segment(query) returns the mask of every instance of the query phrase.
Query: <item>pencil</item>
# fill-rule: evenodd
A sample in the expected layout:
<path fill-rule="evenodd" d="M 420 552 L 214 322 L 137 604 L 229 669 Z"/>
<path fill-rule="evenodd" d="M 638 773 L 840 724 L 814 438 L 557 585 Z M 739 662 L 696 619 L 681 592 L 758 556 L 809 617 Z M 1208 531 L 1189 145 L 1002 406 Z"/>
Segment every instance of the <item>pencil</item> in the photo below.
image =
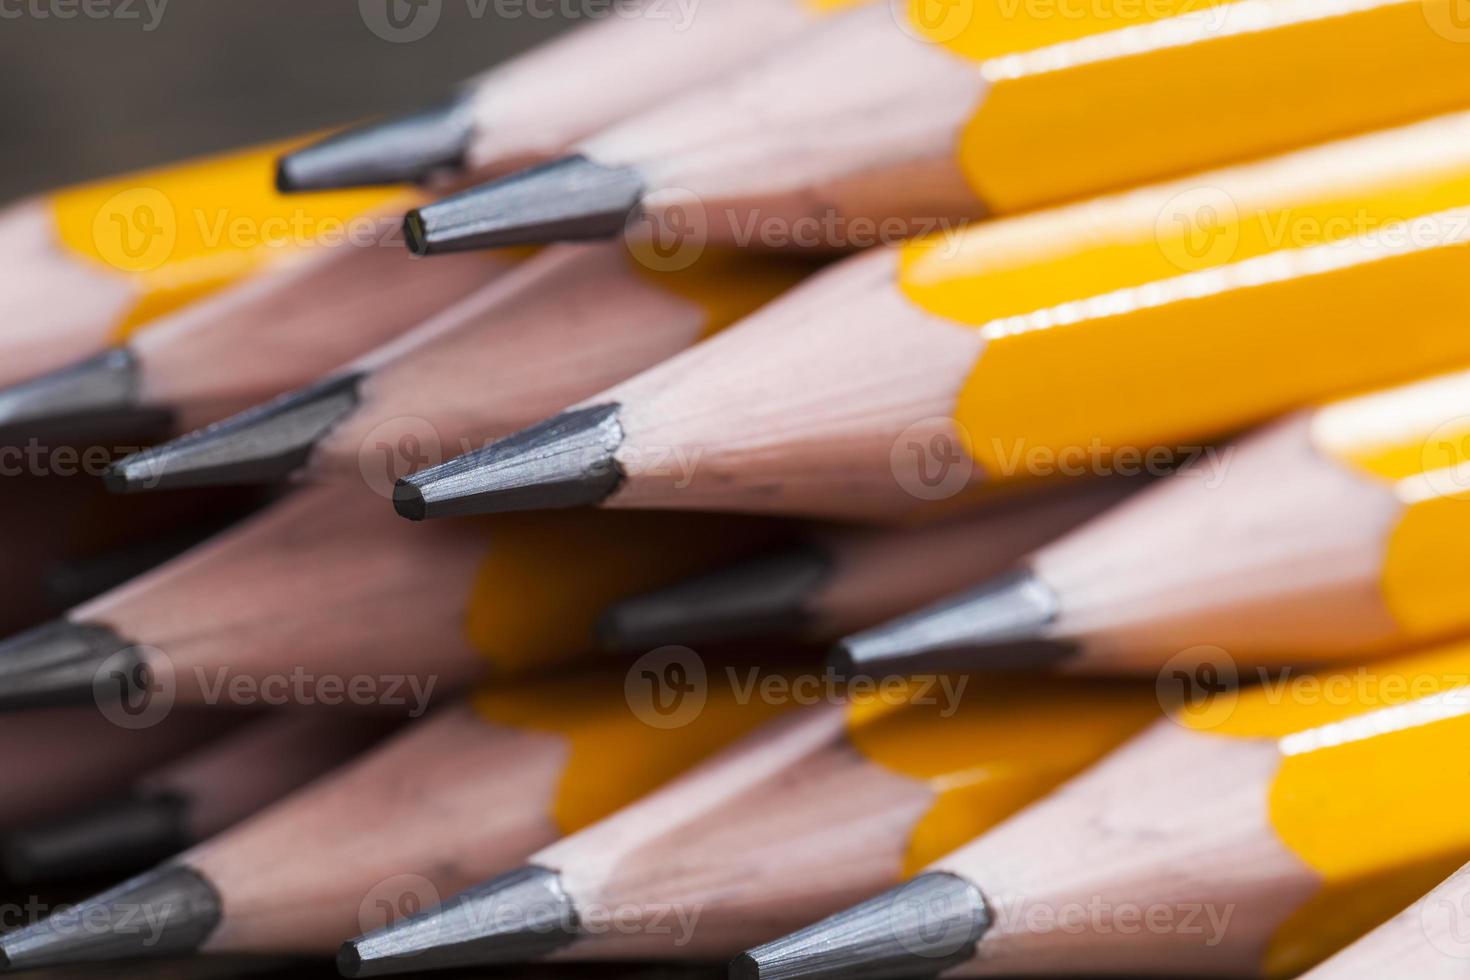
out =
<path fill-rule="evenodd" d="M 1020 567 L 988 583 L 842 641 L 837 655 L 848 668 L 940 659 L 979 665 L 992 649 L 1005 656 L 1013 643 L 1036 641 L 1066 648 L 1069 669 L 1155 672 L 1185 649 L 1224 648 L 1239 663 L 1297 662 L 1400 647 L 1464 631 L 1470 621 L 1461 602 L 1467 573 L 1454 546 L 1464 535 L 1467 460 L 1463 438 L 1470 423 L 1470 372 L 1457 372 L 1296 413 L 1224 449 L 1212 464 L 1189 468 L 1033 553 Z"/>
<path fill-rule="evenodd" d="M 730 252 L 710 252 L 670 269 L 617 245 L 552 247 L 416 327 L 303 390 L 190 435 L 117 462 L 106 475 L 109 487 L 124 492 L 298 479 L 323 482 L 368 481 L 388 494 L 399 477 L 529 424 L 563 406 L 646 369 L 724 327 L 796 283 L 811 264 Z"/>
<path fill-rule="evenodd" d="M 494 671 L 523 670 L 573 658 L 592 648 L 596 614 L 610 602 L 760 546 L 780 529 L 700 517 L 673 523 L 648 514 L 613 521 L 575 514 L 534 520 L 455 523 L 436 533 L 421 533 L 388 515 L 376 495 L 347 486 L 308 488 L 144 576 L 77 607 L 66 616 L 0 644 L 0 710 L 127 699 L 134 711 L 166 710 L 168 705 L 301 706 L 376 705 L 419 714 L 433 697 Z"/>
<path fill-rule="evenodd" d="M 1465 915 L 1470 906 L 1470 869 L 1463 868 L 1422 899 L 1346 949 L 1304 976 L 1304 980 L 1364 980 L 1391 975 L 1410 975 L 1423 980 L 1451 980 L 1464 975 L 1467 945 L 1463 929 Z"/>
<path fill-rule="evenodd" d="M 325 713 L 301 713 L 287 716 L 262 718 L 140 777 L 123 795 L 72 814 L 32 824 L 0 838 L 0 873 L 11 884 L 137 872 L 216 834 L 346 762 L 386 734 L 390 726 L 383 718 Z"/>
<path fill-rule="evenodd" d="M 954 239 L 941 236 L 852 258 L 822 273 L 727 331 L 545 423 L 401 481 L 395 503 L 402 516 L 415 519 L 534 506 L 543 487 L 549 503 L 636 508 L 685 508 L 891 519 L 970 490 L 1023 479 L 1114 472 L 1335 394 L 1409 379 L 1463 361 L 1470 352 L 1458 292 L 1465 226 L 1458 209 L 1470 202 L 1470 115 L 1456 114 L 1094 201 L 973 227 Z M 675 480 L 636 465 L 655 448 L 701 460 L 691 475 Z"/>
<path fill-rule="evenodd" d="M 496 173 L 555 155 L 577 140 L 757 56 L 771 45 L 802 32 L 827 12 L 849 7 L 862 0 L 704 0 L 695 7 L 639 0 L 470 79 L 442 104 L 349 129 L 282 157 L 276 182 L 284 192 L 407 182 L 451 181 Z"/>
<path fill-rule="evenodd" d="M 40 820 L 53 819 L 71 810 L 97 803 L 124 790 L 133 779 L 190 751 L 197 745 L 228 730 L 234 719 L 190 711 L 174 713 L 160 724 L 136 728 L 122 728 L 94 708 L 35 711 L 0 716 L 0 748 L 6 759 L 6 793 L 0 796 L 0 831 L 11 831 Z"/>
<path fill-rule="evenodd" d="M 1449 25 L 1451 0 L 1245 0 L 1201 6 L 1187 2 L 1084 9 L 1044 17 L 995 5 L 874 4 L 849 12 L 752 64 L 579 143 L 563 158 L 411 211 L 405 225 L 409 246 L 421 254 L 622 234 L 634 214 L 658 229 L 690 229 L 711 240 L 777 247 L 853 248 L 985 215 L 1006 214 L 1422 117 L 1470 104 L 1470 57 Z"/>
<path fill-rule="evenodd" d="M 72 187 L 17 202 L 0 212 L 0 254 L 5 260 L 0 279 L 0 314 L 8 325 L 0 356 L 0 384 L 11 384 L 96 354 L 126 340 L 150 321 L 264 270 L 285 251 L 278 245 L 282 228 L 339 225 L 388 203 L 395 192 L 373 191 L 289 198 L 274 192 L 271 182 L 276 157 L 298 145 L 293 141 L 212 156 Z"/>
<path fill-rule="evenodd" d="M 1470 731 L 1470 647 L 1462 643 L 1367 667 L 1269 681 L 1253 690 L 1216 690 L 1187 675 L 1180 691 L 1169 690 L 1178 710 L 1042 801 L 927 867 L 906 884 L 737 958 L 730 971 L 733 978 L 966 976 L 1022 973 L 1294 976 L 1377 925 L 1433 886 L 1470 856 L 1470 834 L 1456 804 L 1470 789 L 1463 767 L 1443 763 Z"/>
<path fill-rule="evenodd" d="M 40 429 L 77 438 L 92 437 L 99 425 L 124 412 L 150 417 L 158 437 L 189 431 L 315 379 L 465 297 L 512 266 L 513 260 L 499 256 L 476 256 L 441 270 L 409 260 L 393 245 L 398 209 L 361 216 L 346 228 L 291 243 L 290 254 L 250 278 L 158 319 L 111 349 L 0 390 L 0 425 L 26 436 Z"/>
<path fill-rule="evenodd" d="M 11 970 L 157 955 L 291 952 L 322 955 L 362 931 L 516 865 L 536 849 L 633 801 L 784 709 L 758 701 L 741 702 L 721 671 L 711 670 L 702 708 L 679 728 L 649 725 L 626 696 L 624 671 L 604 670 L 498 686 L 418 724 L 351 766 L 157 869 L 76 907 L 94 926 L 82 932 L 68 927 L 70 912 L 0 938 L 0 962 Z M 150 944 L 118 917 L 129 908 L 172 914 Z"/>
<path fill-rule="evenodd" d="M 338 960 L 344 975 L 356 977 L 538 959 L 708 959 L 728 957 L 751 943 L 767 940 L 891 885 L 970 839 L 1090 764 L 1159 715 L 1152 687 L 1069 683 L 1054 699 L 1048 678 L 1018 678 L 959 686 L 941 698 L 932 679 L 902 684 L 846 705 L 822 704 L 775 720 L 701 766 L 629 807 L 533 854 L 521 869 L 478 886 L 432 910 L 346 943 Z M 553 937 L 553 942 L 527 946 L 539 910 L 526 901 L 528 878 L 538 883 L 532 894 L 560 893 L 576 927 Z M 603 928 L 616 914 L 617 928 Z"/>
<path fill-rule="evenodd" d="M 825 642 L 883 620 L 1006 569 L 1030 551 L 1104 511 L 1138 489 L 1138 482 L 1118 479 L 1042 493 L 1028 499 L 997 504 L 974 513 L 901 530 L 857 527 L 815 528 L 794 545 L 714 570 L 645 595 L 634 596 L 611 605 L 601 616 L 597 632 L 604 647 L 616 650 L 645 650 L 667 644 L 690 644 L 784 637 Z"/>

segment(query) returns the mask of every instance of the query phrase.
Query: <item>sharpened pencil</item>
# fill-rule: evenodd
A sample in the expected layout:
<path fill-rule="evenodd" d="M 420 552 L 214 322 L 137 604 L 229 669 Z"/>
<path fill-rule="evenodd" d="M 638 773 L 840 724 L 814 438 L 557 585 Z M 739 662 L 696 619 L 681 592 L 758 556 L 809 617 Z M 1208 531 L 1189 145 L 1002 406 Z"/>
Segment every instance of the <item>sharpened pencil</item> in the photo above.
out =
<path fill-rule="evenodd" d="M 386 204 L 395 195 L 381 190 L 287 198 L 274 191 L 271 177 L 277 157 L 299 143 L 279 143 L 118 176 L 17 202 L 0 212 L 0 315 L 8 326 L 0 350 L 0 384 L 9 385 L 99 353 L 126 340 L 152 320 L 263 271 L 287 251 L 277 246 L 272 229 L 343 224 Z"/>
<path fill-rule="evenodd" d="M 146 704 L 311 705 L 377 704 L 400 711 L 422 710 L 430 699 L 493 671 L 524 670 L 570 659 L 592 648 L 596 616 L 609 602 L 759 547 L 780 530 L 751 522 L 698 517 L 676 523 L 650 516 L 603 520 L 582 515 L 529 520 L 465 522 L 426 533 L 395 520 L 378 497 L 357 487 L 318 487 L 304 490 L 146 575 L 74 609 L 67 616 L 0 644 L 0 711 L 60 704 L 94 704 L 98 691 Z"/>
<path fill-rule="evenodd" d="M 1243 0 L 1204 5 L 1174 1 L 1029 16 L 995 5 L 875 4 L 851 11 L 773 51 L 764 58 L 576 144 L 564 158 L 419 208 L 406 219 L 407 243 L 420 254 L 623 234 L 631 221 L 645 219 L 654 229 L 693 230 L 710 241 L 781 247 L 855 248 L 985 215 L 1008 214 L 1470 106 L 1470 54 L 1447 25 L 1453 0 Z"/>
<path fill-rule="evenodd" d="M 1463 210 L 1470 202 L 1470 114 L 1461 113 L 1072 206 L 976 226 L 953 239 L 940 236 L 855 257 L 828 269 L 733 328 L 541 424 L 401 481 L 394 504 L 409 519 L 576 504 L 619 508 L 733 510 L 831 517 L 897 518 L 972 491 L 1035 478 L 1113 472 L 1337 394 L 1407 380 L 1470 359 L 1460 269 L 1467 247 Z M 701 460 L 687 479 L 640 465 L 655 450 Z"/>
<path fill-rule="evenodd" d="M 640 0 L 466 81 L 457 93 L 439 105 L 349 129 L 283 156 L 277 172 L 277 186 L 287 192 L 408 182 L 451 181 L 497 173 L 555 155 L 579 139 L 759 55 L 770 46 L 802 32 L 828 12 L 852 6 L 862 0 L 701 0 L 697 7 L 680 8 L 647 0 Z"/>
<path fill-rule="evenodd" d="M 1071 683 L 1057 689 L 1050 678 L 1018 677 L 965 684 L 966 678 L 949 678 L 951 702 L 929 678 L 843 705 L 820 705 L 776 720 L 654 794 L 532 855 L 521 870 L 482 884 L 430 911 L 392 924 L 344 946 L 342 971 L 349 976 L 376 976 L 449 967 L 555 959 L 707 959 L 728 957 L 751 943 L 765 941 L 890 885 L 988 828 L 1081 770 L 1158 716 L 1152 687 Z M 556 936 L 558 942 L 531 949 L 526 942 L 537 910 L 524 904 L 527 874 L 562 894 L 580 927 Z M 600 927 L 616 913 L 618 929 Z"/>
<path fill-rule="evenodd" d="M 915 607 L 1010 566 L 1028 552 L 1110 508 L 1140 487 L 1137 481 L 1113 480 L 1040 494 L 1033 498 L 995 505 L 974 514 L 902 530 L 859 528 L 815 530 L 793 546 L 709 572 L 649 594 L 634 596 L 608 607 L 599 621 L 598 634 L 604 646 L 616 650 L 645 650 L 664 645 L 785 637 L 827 641 Z"/>
<path fill-rule="evenodd" d="M 837 655 L 848 668 L 879 668 L 938 662 L 982 665 L 990 649 L 1003 652 L 1017 642 L 1054 641 L 1070 646 L 1069 669 L 1155 672 L 1189 648 L 1223 647 L 1237 663 L 1298 662 L 1401 647 L 1467 631 L 1470 619 L 1462 601 L 1470 571 L 1458 557 L 1467 518 L 1465 429 L 1470 428 L 1470 372 L 1458 372 L 1309 409 L 1266 427 L 1038 550 L 1014 573 L 843 640 Z"/>
<path fill-rule="evenodd" d="M 328 713 L 300 713 L 294 716 L 266 717 L 245 726 L 140 777 L 124 795 L 74 813 L 25 827 L 0 837 L 0 878 L 15 884 L 139 871 L 223 830 L 348 761 L 386 734 L 391 725 L 383 719 Z"/>
<path fill-rule="evenodd" d="M 125 492 L 298 479 L 328 482 L 368 480 L 387 493 L 403 475 L 520 428 L 567 404 L 647 368 L 725 327 L 798 282 L 812 264 L 729 252 L 710 252 L 666 271 L 617 245 L 552 247 L 411 330 L 307 388 L 187 436 L 117 462 L 106 475 L 110 488 Z"/>
<path fill-rule="evenodd" d="M 720 671 L 711 670 L 703 708 L 682 727 L 651 726 L 637 710 L 652 711 L 652 703 L 626 698 L 624 671 L 605 670 L 495 687 L 418 724 L 349 767 L 156 870 L 76 907 L 94 925 L 82 931 L 67 928 L 69 911 L 0 939 L 0 958 L 9 969 L 131 959 L 151 955 L 289 952 L 321 955 L 362 930 L 458 891 L 491 874 L 514 866 L 534 850 L 627 804 L 775 715 L 781 707 L 740 700 Z M 119 918 L 129 908 L 144 908 L 164 923 L 151 944 Z"/>
<path fill-rule="evenodd" d="M 1016 974 L 1295 976 L 1403 908 L 1470 857 L 1470 829 L 1459 813 L 1470 786 L 1465 768 L 1442 763 L 1470 733 L 1470 647 L 1462 643 L 1360 668 L 1299 677 L 1244 690 L 1208 688 L 1189 675 L 1167 689 L 1176 711 L 1056 792 L 926 868 L 909 882 L 791 935 L 743 953 L 732 965 L 731 978 L 887 978 Z"/>

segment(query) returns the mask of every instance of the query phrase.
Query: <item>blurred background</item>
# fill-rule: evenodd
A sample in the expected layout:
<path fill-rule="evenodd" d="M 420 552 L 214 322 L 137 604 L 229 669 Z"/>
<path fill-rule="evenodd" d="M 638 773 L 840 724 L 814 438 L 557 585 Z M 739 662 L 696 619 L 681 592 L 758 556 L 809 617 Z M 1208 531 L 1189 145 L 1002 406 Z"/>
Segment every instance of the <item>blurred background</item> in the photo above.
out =
<path fill-rule="evenodd" d="M 250 0 L 233 4 L 215 0 L 0 0 L 0 151 L 6 163 L 0 174 L 0 201 L 73 182 L 349 122 L 370 115 L 410 108 L 440 98 L 448 86 L 570 26 L 580 5 L 570 0 Z"/>

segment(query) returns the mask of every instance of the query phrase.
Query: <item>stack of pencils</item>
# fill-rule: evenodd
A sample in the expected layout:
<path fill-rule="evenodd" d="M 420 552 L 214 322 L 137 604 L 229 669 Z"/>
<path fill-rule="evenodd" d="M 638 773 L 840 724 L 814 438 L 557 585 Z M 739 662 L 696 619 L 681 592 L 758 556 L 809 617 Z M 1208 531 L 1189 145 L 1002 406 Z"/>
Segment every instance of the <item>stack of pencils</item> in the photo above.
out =
<path fill-rule="evenodd" d="M 703 0 L 679 26 L 647 0 L 488 71 L 421 113 L 67 189 L 0 211 L 0 463 L 7 463 L 0 663 L 0 899 L 0 971 L 112 976 L 256 976 L 335 960 L 343 976 L 730 977 L 739 980 L 1017 975 L 1470 977 L 1470 439 L 1470 32 L 1454 0 L 1159 0 L 1153 4 Z"/>

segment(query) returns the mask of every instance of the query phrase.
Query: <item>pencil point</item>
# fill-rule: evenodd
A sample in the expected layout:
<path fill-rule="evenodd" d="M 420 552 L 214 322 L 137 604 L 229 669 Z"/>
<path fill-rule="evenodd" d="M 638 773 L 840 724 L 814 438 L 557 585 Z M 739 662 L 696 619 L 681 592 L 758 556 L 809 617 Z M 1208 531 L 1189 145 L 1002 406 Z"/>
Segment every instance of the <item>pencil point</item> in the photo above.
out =
<path fill-rule="evenodd" d="M 130 650 L 131 644 L 106 627 L 62 619 L 30 630 L 0 643 L 0 711 L 14 711 L 57 706 L 91 704 L 95 702 L 99 670 L 115 657 Z M 126 662 L 117 664 L 117 673 L 130 690 L 140 679 L 141 657 L 131 654 Z"/>
<path fill-rule="evenodd" d="M 954 874 L 931 872 L 798 932 L 743 953 L 730 964 L 730 980 L 794 980 L 798 978 L 825 978 L 849 980 L 935 976 L 972 958 L 977 943 L 990 926 L 990 915 L 979 888 Z"/>
<path fill-rule="evenodd" d="M 0 429 L 25 428 L 41 425 L 63 426 L 67 423 L 86 421 L 119 413 L 131 413 L 138 408 L 138 370 L 136 360 L 127 348 L 119 347 L 62 368 L 10 386 L 0 390 Z"/>
<path fill-rule="evenodd" d="M 146 794 L 140 793 L 97 806 L 75 816 L 46 822 L 8 834 L 0 848 L 0 872 L 9 883 L 22 885 L 133 870 L 165 860 L 187 847 L 191 840 L 185 828 L 186 804 L 182 798 L 170 793 Z"/>
<path fill-rule="evenodd" d="M 194 870 L 182 865 L 169 865 L 136 878 L 112 890 L 55 913 L 50 918 L 0 937 L 0 967 L 7 971 L 189 954 L 197 951 L 220 922 L 221 902 L 214 888 Z"/>
<path fill-rule="evenodd" d="M 366 977 L 464 966 L 531 962 L 545 957 L 575 941 L 579 934 L 577 911 L 555 872 L 532 865 L 506 874 L 454 897 L 439 908 L 403 920 L 344 944 L 338 956 L 338 969 L 345 977 Z"/>
<path fill-rule="evenodd" d="M 111 465 L 103 475 L 107 488 L 117 494 L 189 487 L 262 484 L 284 481 L 305 465 L 315 445 L 358 406 L 361 374 L 351 374 L 329 379 L 281 397 L 154 448 L 135 453 Z"/>
<path fill-rule="evenodd" d="M 417 112 L 348 129 L 279 158 L 275 182 L 279 192 L 288 193 L 419 182 L 442 170 L 460 168 L 472 138 L 473 125 L 472 112 L 466 100 L 458 99 Z"/>
<path fill-rule="evenodd" d="M 831 655 L 831 664 L 840 671 L 858 673 L 885 664 L 940 664 L 987 647 L 991 651 L 966 665 L 980 667 L 1044 666 L 1075 651 L 1070 645 L 1048 640 L 1045 633 L 1058 615 L 1058 600 L 1048 585 L 1027 571 L 1013 572 L 991 583 L 865 631 L 851 635 L 838 642 Z"/>
<path fill-rule="evenodd" d="M 403 225 L 409 248 L 417 255 L 565 241 L 612 238 L 622 234 L 630 214 L 638 207 L 643 193 L 643 178 L 631 167 L 601 165 L 582 156 L 569 156 L 466 190 L 410 212 Z"/>
<path fill-rule="evenodd" d="M 623 440 L 617 403 L 568 411 L 485 447 L 414 474 L 398 482 L 394 495 L 395 510 L 403 517 L 414 520 L 487 513 L 597 505 L 615 491 L 623 478 L 614 455 Z"/>
<path fill-rule="evenodd" d="M 771 636 L 800 630 L 810 619 L 808 603 L 830 573 L 830 559 L 816 548 L 795 548 L 788 551 L 740 563 L 691 578 L 664 589 L 623 600 L 608 607 L 599 620 L 597 631 L 602 644 L 612 650 L 625 651 L 677 643 L 720 642 Z"/>

